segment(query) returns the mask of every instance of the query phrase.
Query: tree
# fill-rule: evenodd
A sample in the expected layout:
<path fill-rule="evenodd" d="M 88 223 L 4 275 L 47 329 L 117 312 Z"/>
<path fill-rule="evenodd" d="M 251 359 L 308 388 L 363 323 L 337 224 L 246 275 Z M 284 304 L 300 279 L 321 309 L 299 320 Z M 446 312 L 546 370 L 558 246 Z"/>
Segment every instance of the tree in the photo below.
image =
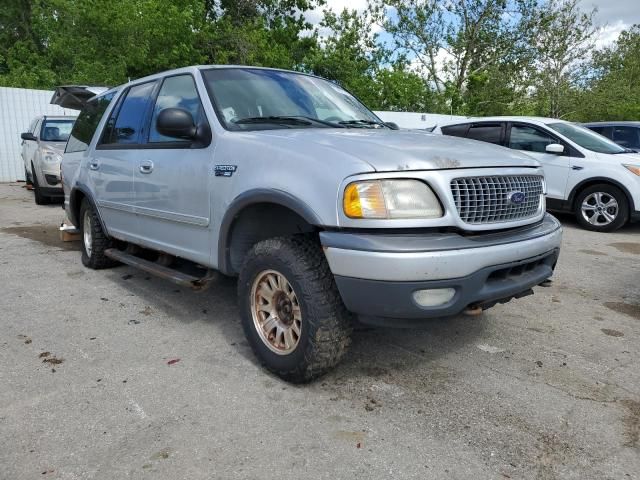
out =
<path fill-rule="evenodd" d="M 445 3 L 437 0 L 373 0 L 372 11 L 378 22 L 392 35 L 397 50 L 406 57 L 413 59 L 434 89 L 448 101 L 452 113 L 465 113 L 465 96 L 471 79 L 508 62 L 523 63 L 520 58 L 528 58 L 531 52 L 529 37 L 536 13 L 535 0 L 451 0 Z"/>
<path fill-rule="evenodd" d="M 597 30 L 593 25 L 594 10 L 588 13 L 580 12 L 579 0 L 548 0 L 546 7 L 540 11 L 540 20 L 536 28 L 535 42 L 536 54 L 535 98 L 538 114 L 558 118 L 570 115 L 568 99 L 575 93 L 574 89 L 580 86 L 580 81 L 584 74 L 583 67 L 594 48 L 594 37 Z"/>
<path fill-rule="evenodd" d="M 591 75 L 586 88 L 577 95 L 575 106 L 575 119 L 583 121 L 610 120 L 640 120 L 640 90 L 639 86 L 640 72 L 640 25 L 635 25 L 628 30 L 622 32 L 614 44 L 594 53 L 593 60 L 587 68 Z"/>

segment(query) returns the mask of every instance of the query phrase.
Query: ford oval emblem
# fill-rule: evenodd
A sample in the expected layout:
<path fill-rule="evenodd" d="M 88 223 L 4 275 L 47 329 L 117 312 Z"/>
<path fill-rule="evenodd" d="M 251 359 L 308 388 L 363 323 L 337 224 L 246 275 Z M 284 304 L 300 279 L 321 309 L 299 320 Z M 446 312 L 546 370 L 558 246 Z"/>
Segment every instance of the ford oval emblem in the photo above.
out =
<path fill-rule="evenodd" d="M 508 194 L 508 198 L 511 203 L 515 205 L 517 205 L 522 204 L 525 200 L 526 196 L 524 192 L 518 191 L 513 191 Z"/>

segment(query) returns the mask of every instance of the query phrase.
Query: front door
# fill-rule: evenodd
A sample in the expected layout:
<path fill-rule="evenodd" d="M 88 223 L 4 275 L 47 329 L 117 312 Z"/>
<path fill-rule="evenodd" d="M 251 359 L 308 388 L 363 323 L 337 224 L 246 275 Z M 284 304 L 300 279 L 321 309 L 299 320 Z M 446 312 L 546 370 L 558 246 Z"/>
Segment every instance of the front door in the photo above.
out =
<path fill-rule="evenodd" d="M 210 255 L 210 240 L 209 225 L 211 214 L 209 168 L 211 164 L 212 146 L 195 144 L 190 141 L 161 135 L 156 128 L 157 115 L 165 108 L 179 108 L 189 111 L 199 128 L 209 128 L 193 76 L 189 73 L 167 77 L 163 79 L 151 110 L 145 150 L 139 150 L 134 163 L 135 212 L 137 217 L 136 234 L 143 243 L 157 249 L 195 261 L 206 262 Z"/>
<path fill-rule="evenodd" d="M 508 141 L 509 148 L 522 151 L 533 157 L 541 163 L 545 174 L 545 179 L 547 187 L 547 197 L 561 200 L 565 199 L 566 188 L 571 166 L 570 161 L 570 157 L 565 154 L 554 154 L 546 152 L 546 145 L 560 143 L 557 139 L 538 128 L 530 125 L 520 124 L 512 124 L 510 130 Z"/>

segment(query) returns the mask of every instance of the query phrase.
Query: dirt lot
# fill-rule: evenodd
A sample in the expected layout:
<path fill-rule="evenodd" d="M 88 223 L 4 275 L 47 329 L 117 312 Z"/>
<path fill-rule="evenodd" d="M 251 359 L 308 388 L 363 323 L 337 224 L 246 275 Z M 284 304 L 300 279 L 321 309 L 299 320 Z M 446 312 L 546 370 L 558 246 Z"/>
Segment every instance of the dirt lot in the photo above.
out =
<path fill-rule="evenodd" d="M 428 321 L 421 330 L 358 329 L 349 355 L 335 371 L 309 386 L 291 386 L 266 373 L 256 363 L 239 327 L 234 283 L 226 282 L 200 295 L 124 266 L 99 272 L 83 268 L 77 244 L 59 242 L 56 228 L 63 214 L 59 205 L 36 207 L 31 193 L 17 185 L 0 186 L 0 479 L 239 479 L 394 478 L 499 479 L 508 478 L 617 479 L 640 478 L 640 226 L 628 227 L 615 234 L 596 234 L 577 229 L 571 218 L 560 218 L 566 226 L 563 249 L 553 287 L 536 289 L 536 295 L 489 310 L 481 317 L 461 317 L 447 321 Z"/>

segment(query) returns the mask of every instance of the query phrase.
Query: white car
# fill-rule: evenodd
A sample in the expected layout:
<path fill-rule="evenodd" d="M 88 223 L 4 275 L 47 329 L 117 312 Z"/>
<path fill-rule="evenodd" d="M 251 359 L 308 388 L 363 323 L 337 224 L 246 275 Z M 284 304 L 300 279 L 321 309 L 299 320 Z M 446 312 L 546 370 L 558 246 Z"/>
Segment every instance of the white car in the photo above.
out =
<path fill-rule="evenodd" d="M 640 220 L 640 154 L 635 153 L 588 129 L 566 121 L 550 118 L 528 117 L 487 117 L 483 118 L 471 118 L 436 127 L 434 132 L 492 143 L 528 153 L 543 165 L 547 188 L 547 210 L 574 213 L 580 225 L 589 230 L 607 232 L 616 230 L 628 222 Z"/>

